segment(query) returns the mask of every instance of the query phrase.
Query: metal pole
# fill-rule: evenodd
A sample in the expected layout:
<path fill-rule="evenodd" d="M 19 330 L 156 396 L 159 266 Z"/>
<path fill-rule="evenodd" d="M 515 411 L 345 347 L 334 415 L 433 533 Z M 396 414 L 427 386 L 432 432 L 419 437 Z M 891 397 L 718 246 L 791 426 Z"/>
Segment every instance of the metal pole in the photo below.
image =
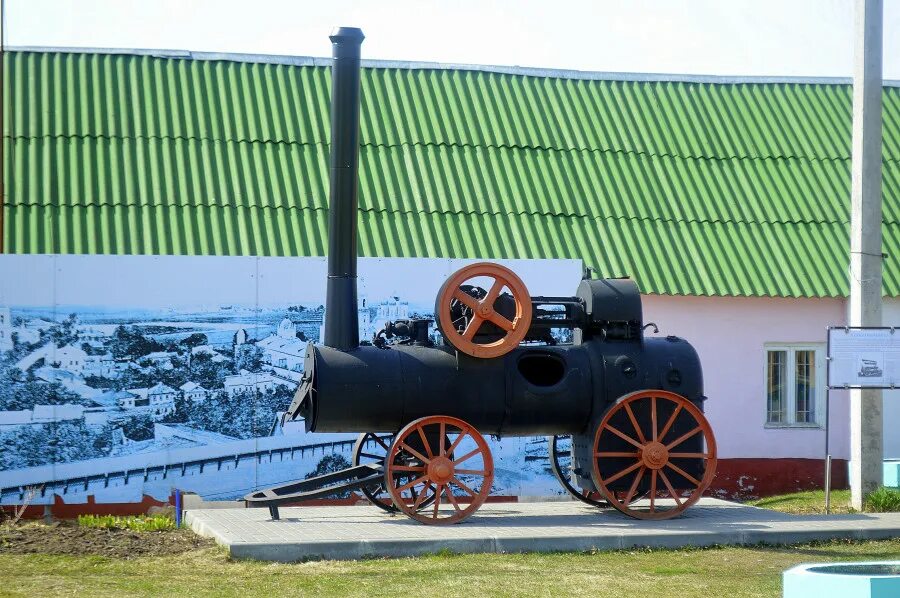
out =
<path fill-rule="evenodd" d="M 830 514 L 831 471 L 831 459 L 829 443 L 830 404 L 830 389 L 826 385 L 825 398 L 825 418 L 824 422 L 825 436 L 825 473 L 824 477 L 825 493 L 825 510 L 826 514 Z"/>
<path fill-rule="evenodd" d="M 882 27 L 883 6 L 882 0 L 855 0 L 855 60 L 853 86 L 853 113 L 850 269 L 850 326 L 881 326 L 882 322 Z M 850 391 L 851 423 L 851 506 L 862 511 L 865 496 L 881 485 L 883 452 L 882 425 L 882 391 L 877 389 L 855 389 Z"/>
<path fill-rule="evenodd" d="M 5 122 L 4 114 L 5 108 L 4 80 L 5 40 L 6 29 L 5 14 L 5 0 L 0 0 L 0 254 L 4 253 L 4 211 L 7 204 L 5 196 L 5 177 L 6 171 L 5 164 L 4 147 L 6 132 L 1 124 Z M 11 130 L 9 136 L 11 149 L 13 142 L 13 136 Z M 11 91 L 10 96 L 10 105 L 12 105 L 12 99 L 13 95 Z"/>

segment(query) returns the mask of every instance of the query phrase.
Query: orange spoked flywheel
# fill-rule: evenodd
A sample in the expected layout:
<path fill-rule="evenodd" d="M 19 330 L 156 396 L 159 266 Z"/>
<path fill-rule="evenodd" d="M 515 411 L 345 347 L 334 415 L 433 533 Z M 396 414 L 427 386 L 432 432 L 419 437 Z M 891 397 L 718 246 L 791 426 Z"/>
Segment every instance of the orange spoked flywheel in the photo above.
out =
<path fill-rule="evenodd" d="M 504 266 L 487 262 L 480 262 L 463 267 L 447 279 L 439 291 L 435 314 L 446 342 L 463 353 L 480 358 L 494 358 L 504 355 L 514 349 L 526 336 L 532 320 L 532 302 L 526 286 L 516 274 Z M 515 307 L 512 319 L 496 311 L 495 305 L 505 287 L 514 300 Z M 475 279 L 488 279 L 485 296 L 479 299 L 464 291 L 461 286 Z M 476 335 L 488 321 L 503 333 L 499 340 L 492 336 L 488 342 L 477 342 Z M 454 321 L 450 312 L 457 302 L 465 306 L 466 317 Z M 478 287 L 483 281 L 476 281 Z"/>

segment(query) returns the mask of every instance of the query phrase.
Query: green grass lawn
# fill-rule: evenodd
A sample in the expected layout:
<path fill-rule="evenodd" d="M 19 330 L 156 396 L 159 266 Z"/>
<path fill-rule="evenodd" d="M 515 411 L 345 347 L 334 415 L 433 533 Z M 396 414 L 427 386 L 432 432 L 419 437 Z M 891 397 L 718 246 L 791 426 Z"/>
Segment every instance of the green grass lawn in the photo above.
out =
<path fill-rule="evenodd" d="M 169 530 L 175 529 L 175 520 L 167 516 L 130 516 L 94 515 L 80 515 L 77 519 L 78 526 L 105 529 L 118 529 L 142 532 Z"/>
<path fill-rule="evenodd" d="M 116 559 L 103 557 L 0 554 L 0 596 L 49 596 L 68 595 L 91 596 L 277 596 L 429 596 L 473 598 L 483 596 L 659 596 L 736 598 L 781 596 L 781 572 L 797 563 L 822 561 L 900 559 L 900 539 L 865 543 L 836 543 L 790 547 L 720 548 L 699 550 L 602 552 L 586 554 L 440 555 L 416 558 L 346 562 L 313 562 L 289 565 L 230 560 L 219 548 L 206 548 L 175 556 Z"/>
<path fill-rule="evenodd" d="M 747 503 L 754 506 L 794 514 L 825 514 L 825 495 L 824 490 L 814 490 L 770 497 L 754 500 Z M 831 490 L 831 513 L 838 514 L 852 512 L 849 506 L 850 500 L 850 490 Z"/>
<path fill-rule="evenodd" d="M 114 596 L 155 596 L 188 595 L 192 598 L 208 596 L 391 596 L 419 595 L 473 598 L 483 596 L 619 596 L 672 595 L 685 598 L 714 596 L 718 598 L 780 597 L 782 571 L 799 563 L 856 560 L 900 560 L 900 539 L 875 542 L 838 542 L 788 547 L 733 547 L 681 550 L 643 550 L 588 553 L 456 555 L 444 554 L 418 558 L 369 560 L 344 562 L 324 561 L 289 565 L 231 560 L 222 549 L 190 545 L 190 530 L 148 531 L 156 526 L 122 524 L 120 520 L 97 518 L 81 522 L 81 527 L 96 528 L 90 537 L 93 546 L 108 546 L 107 527 L 124 527 L 137 543 L 121 552 L 100 551 L 104 554 L 134 554 L 134 550 L 155 543 L 186 545 L 179 554 L 127 558 L 44 554 L 13 554 L 0 548 L 0 597 L 45 595 Z M 753 500 L 755 506 L 796 514 L 824 513 L 824 492 L 814 491 Z M 834 513 L 848 513 L 849 491 L 833 491 L 832 508 Z M 38 550 L 57 551 L 53 541 Z M 163 554 L 149 549 L 145 554 Z M 80 549 L 68 551 L 80 555 Z"/>
<path fill-rule="evenodd" d="M 825 514 L 825 497 L 824 490 L 813 490 L 770 497 L 749 501 L 747 504 L 767 509 L 794 514 Z M 900 510 L 900 491 L 888 488 L 881 488 L 867 498 L 865 512 L 895 512 Z M 832 490 L 831 495 L 831 514 L 844 514 L 854 512 L 850 506 L 850 490 Z"/>

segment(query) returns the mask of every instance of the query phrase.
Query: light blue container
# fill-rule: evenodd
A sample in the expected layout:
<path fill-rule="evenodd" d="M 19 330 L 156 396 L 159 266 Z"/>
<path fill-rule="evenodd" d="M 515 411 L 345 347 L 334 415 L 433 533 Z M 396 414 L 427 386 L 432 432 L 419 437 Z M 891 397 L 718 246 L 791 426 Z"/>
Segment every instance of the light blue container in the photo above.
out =
<path fill-rule="evenodd" d="M 799 565 L 783 573 L 783 598 L 900 598 L 900 561 L 882 561 L 878 562 L 812 564 Z"/>
<path fill-rule="evenodd" d="M 887 459 L 883 461 L 883 486 L 890 488 L 900 488 L 900 459 Z M 852 478 L 853 472 L 852 464 L 848 461 L 847 465 L 848 469 L 848 479 Z"/>
<path fill-rule="evenodd" d="M 900 460 L 891 459 L 893 460 L 885 460 L 883 463 L 883 485 L 886 487 L 900 488 Z"/>

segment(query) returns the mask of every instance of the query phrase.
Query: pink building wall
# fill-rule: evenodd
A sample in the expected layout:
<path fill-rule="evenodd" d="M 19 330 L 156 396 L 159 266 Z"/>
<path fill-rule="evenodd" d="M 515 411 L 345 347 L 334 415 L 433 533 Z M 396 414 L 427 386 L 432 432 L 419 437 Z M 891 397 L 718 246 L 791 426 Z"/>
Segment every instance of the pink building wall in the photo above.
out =
<path fill-rule="evenodd" d="M 800 299 L 778 298 L 654 296 L 643 296 L 644 322 L 656 322 L 662 335 L 673 334 L 687 339 L 697 350 L 703 364 L 707 414 L 715 431 L 720 458 L 785 458 L 822 459 L 824 454 L 824 431 L 821 427 L 781 428 L 766 427 L 765 348 L 766 343 L 822 343 L 823 351 L 826 340 L 826 326 L 844 324 L 846 320 L 846 301 L 842 299 Z M 848 400 L 846 392 L 831 392 L 831 454 L 837 459 L 849 459 Z"/>
<path fill-rule="evenodd" d="M 885 458 L 900 459 L 900 390 L 895 391 L 884 391 L 883 396 L 884 440 L 884 450 Z M 883 311 L 883 325 L 892 326 L 900 327 L 900 299 L 892 298 L 884 300 Z"/>

